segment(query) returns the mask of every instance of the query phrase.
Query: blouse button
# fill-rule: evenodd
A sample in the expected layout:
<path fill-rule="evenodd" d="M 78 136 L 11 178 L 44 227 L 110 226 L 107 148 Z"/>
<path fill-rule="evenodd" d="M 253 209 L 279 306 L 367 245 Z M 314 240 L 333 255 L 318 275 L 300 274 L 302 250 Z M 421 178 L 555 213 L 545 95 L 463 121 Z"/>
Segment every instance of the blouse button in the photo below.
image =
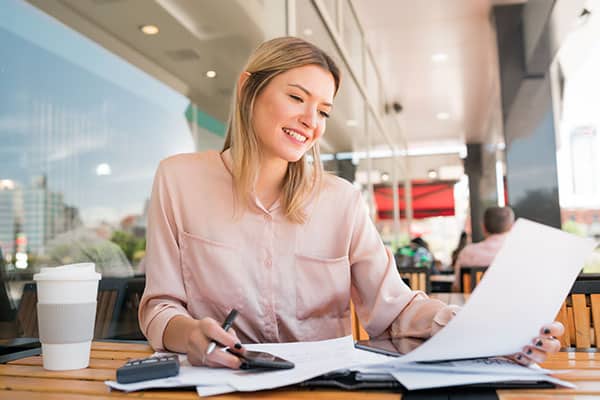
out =
<path fill-rule="evenodd" d="M 268 267 L 271 267 L 272 265 L 272 260 L 271 258 L 267 258 L 265 261 L 265 265 Z"/>

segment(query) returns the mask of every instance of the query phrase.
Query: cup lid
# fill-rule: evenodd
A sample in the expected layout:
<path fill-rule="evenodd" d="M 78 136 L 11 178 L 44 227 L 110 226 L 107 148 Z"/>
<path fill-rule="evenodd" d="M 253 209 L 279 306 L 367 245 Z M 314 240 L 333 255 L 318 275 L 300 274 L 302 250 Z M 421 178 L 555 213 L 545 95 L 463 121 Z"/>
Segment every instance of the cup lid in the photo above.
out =
<path fill-rule="evenodd" d="M 33 278 L 35 281 L 44 280 L 100 280 L 102 274 L 95 272 L 95 263 L 75 263 L 77 264 L 72 264 L 55 267 L 42 267 L 39 273 L 34 274 Z"/>

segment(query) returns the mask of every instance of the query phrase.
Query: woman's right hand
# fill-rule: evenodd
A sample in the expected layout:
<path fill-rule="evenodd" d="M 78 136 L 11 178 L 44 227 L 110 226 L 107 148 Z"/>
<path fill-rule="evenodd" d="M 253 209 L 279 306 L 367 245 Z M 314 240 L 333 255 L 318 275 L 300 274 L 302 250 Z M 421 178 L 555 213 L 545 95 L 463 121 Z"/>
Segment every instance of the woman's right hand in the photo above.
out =
<path fill-rule="evenodd" d="M 190 363 L 197 366 L 200 365 L 212 367 L 225 367 L 235 369 L 239 369 L 241 362 L 239 358 L 223 350 L 219 345 L 227 346 L 233 351 L 241 354 L 245 351 L 234 330 L 230 329 L 226 332 L 216 320 L 207 317 L 200 320 L 194 320 L 194 323 L 188 333 L 185 345 L 187 356 Z M 207 350 L 211 341 L 215 340 L 219 344 L 210 354 L 207 354 Z"/>

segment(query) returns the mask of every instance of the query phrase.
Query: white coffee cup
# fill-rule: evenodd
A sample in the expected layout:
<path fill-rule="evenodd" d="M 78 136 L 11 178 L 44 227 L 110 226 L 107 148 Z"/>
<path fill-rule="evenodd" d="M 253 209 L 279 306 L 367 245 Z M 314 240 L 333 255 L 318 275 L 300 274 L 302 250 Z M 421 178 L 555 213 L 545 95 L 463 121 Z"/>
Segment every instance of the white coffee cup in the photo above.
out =
<path fill-rule="evenodd" d="M 101 274 L 95 272 L 95 263 L 80 263 L 48 268 L 41 268 L 40 272 L 33 276 L 37 284 L 38 308 L 38 324 L 40 340 L 42 344 L 43 365 L 46 370 L 68 370 L 86 368 L 89 364 L 91 341 L 93 337 L 98 287 L 98 283 L 101 278 Z"/>

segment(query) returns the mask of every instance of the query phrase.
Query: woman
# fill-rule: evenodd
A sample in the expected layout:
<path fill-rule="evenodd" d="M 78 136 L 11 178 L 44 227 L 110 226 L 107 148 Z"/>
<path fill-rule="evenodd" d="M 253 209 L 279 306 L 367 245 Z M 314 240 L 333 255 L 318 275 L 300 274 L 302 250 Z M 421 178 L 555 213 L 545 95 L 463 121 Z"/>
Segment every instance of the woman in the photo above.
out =
<path fill-rule="evenodd" d="M 405 286 L 398 275 L 392 254 L 386 249 L 369 217 L 359 191 L 346 181 L 322 172 L 318 143 L 324 132 L 340 82 L 340 73 L 333 60 L 320 49 L 300 39 L 288 37 L 267 41 L 257 48 L 239 78 L 223 151 L 177 155 L 162 161 L 156 173 L 149 212 L 146 259 L 147 284 L 139 309 L 141 328 L 154 348 L 186 353 L 192 364 L 238 368 L 241 363 L 237 357 L 222 351 L 207 353 L 208 344 L 213 341 L 242 350 L 241 342 L 278 342 L 327 339 L 350 334 L 349 301 L 353 301 L 360 319 L 370 336 L 429 337 L 447 323 L 455 309 Z M 559 336 L 561 327 L 549 326 L 541 343 L 529 355 L 530 360 L 542 359 L 547 351 L 556 351 L 558 342 L 549 335 Z M 233 330 L 226 332 L 219 325 L 232 307 L 240 311 Z M 309 151 L 316 162 L 309 164 L 307 157 Z"/>

